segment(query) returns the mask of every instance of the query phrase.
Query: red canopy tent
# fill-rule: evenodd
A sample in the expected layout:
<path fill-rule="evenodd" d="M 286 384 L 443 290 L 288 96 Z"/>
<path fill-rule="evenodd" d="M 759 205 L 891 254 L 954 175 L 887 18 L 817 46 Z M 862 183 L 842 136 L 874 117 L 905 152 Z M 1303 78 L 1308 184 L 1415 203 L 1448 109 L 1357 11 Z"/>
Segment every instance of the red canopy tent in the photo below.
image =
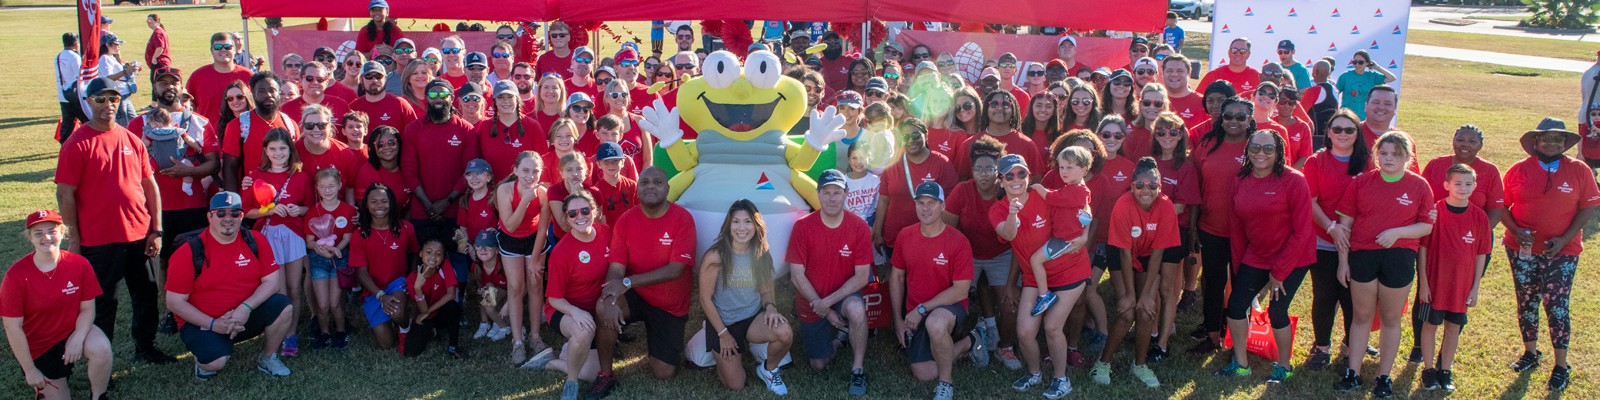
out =
<path fill-rule="evenodd" d="M 390 7 L 389 17 L 393 18 L 422 19 L 514 21 L 541 21 L 555 18 L 547 12 L 545 0 L 481 0 L 459 1 L 411 0 L 387 0 Z M 315 1 L 293 0 L 241 0 L 241 16 L 245 18 L 277 17 L 282 18 L 355 17 L 364 18 L 370 15 L 368 10 L 369 0 L 321 0 Z"/>
<path fill-rule="evenodd" d="M 1157 32 L 1163 28 L 1168 4 L 1167 0 L 1120 0 L 1111 2 L 1100 0 L 945 0 L 933 2 L 926 0 L 869 0 L 866 13 L 876 20 L 887 21 L 971 22 L 1066 27 L 1076 30 L 1111 30 L 1141 32 Z"/>

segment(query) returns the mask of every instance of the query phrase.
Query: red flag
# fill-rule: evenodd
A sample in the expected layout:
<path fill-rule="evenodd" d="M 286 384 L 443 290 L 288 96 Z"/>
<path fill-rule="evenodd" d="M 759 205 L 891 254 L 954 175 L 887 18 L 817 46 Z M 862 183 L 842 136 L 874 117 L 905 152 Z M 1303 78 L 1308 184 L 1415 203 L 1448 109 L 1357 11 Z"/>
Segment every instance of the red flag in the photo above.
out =
<path fill-rule="evenodd" d="M 78 12 L 78 20 L 80 51 L 82 58 L 81 81 L 93 80 L 98 77 L 98 59 L 100 55 L 101 21 L 103 16 L 101 8 L 101 0 L 77 0 Z"/>

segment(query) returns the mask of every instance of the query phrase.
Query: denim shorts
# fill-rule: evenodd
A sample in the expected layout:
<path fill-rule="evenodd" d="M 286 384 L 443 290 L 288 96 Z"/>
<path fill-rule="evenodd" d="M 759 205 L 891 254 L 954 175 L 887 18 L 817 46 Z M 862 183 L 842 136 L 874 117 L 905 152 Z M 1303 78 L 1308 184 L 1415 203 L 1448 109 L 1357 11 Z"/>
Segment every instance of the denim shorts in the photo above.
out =
<path fill-rule="evenodd" d="M 308 252 L 307 256 L 309 267 L 311 280 L 318 281 L 332 279 L 336 278 L 338 270 L 342 270 L 348 268 L 348 255 L 332 259 L 321 256 L 314 252 Z"/>

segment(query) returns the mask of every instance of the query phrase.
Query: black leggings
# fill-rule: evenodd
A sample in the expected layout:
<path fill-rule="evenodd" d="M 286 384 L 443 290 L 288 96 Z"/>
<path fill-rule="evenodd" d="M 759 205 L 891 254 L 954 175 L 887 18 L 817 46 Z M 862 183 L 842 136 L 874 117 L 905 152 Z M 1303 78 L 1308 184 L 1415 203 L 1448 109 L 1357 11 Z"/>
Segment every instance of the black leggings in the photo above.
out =
<path fill-rule="evenodd" d="M 1351 324 L 1352 307 L 1350 290 L 1337 281 L 1338 252 L 1317 250 L 1317 263 L 1310 267 L 1313 287 L 1312 322 L 1314 333 L 1314 345 L 1321 347 L 1330 346 L 1335 314 L 1342 311 L 1343 319 L 1343 332 L 1347 335 Z"/>
<path fill-rule="evenodd" d="M 1208 332 L 1221 332 L 1225 326 L 1224 314 L 1226 310 L 1226 295 L 1232 259 L 1230 239 L 1202 231 L 1198 232 L 1201 249 L 1202 277 L 1203 284 L 1202 305 L 1204 320 L 1202 327 Z"/>
<path fill-rule="evenodd" d="M 1243 320 L 1248 317 L 1252 305 L 1252 301 L 1272 278 L 1270 271 L 1242 264 L 1233 275 L 1232 292 L 1229 298 L 1227 310 L 1228 319 Z M 1302 267 L 1294 270 L 1283 282 L 1283 292 L 1280 299 L 1269 301 L 1268 312 L 1274 330 L 1286 328 L 1290 325 L 1288 311 L 1297 290 L 1306 275 L 1309 268 Z"/>
<path fill-rule="evenodd" d="M 429 342 L 439 335 L 445 336 L 449 346 L 454 347 L 459 346 L 460 322 L 462 309 L 458 302 L 452 300 L 439 308 L 434 316 L 419 324 L 412 325 L 405 341 L 405 356 L 410 357 L 418 356 L 426 350 Z"/>

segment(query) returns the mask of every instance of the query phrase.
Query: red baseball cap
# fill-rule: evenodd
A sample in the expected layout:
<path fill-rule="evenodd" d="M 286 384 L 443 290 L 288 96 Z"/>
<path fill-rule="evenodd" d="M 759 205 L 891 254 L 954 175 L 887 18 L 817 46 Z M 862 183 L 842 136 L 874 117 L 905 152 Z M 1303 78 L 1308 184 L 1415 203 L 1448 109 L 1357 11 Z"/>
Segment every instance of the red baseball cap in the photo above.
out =
<path fill-rule="evenodd" d="M 25 228 L 30 228 L 39 223 L 46 222 L 53 222 L 58 224 L 62 223 L 62 218 L 55 210 L 41 210 L 28 214 L 25 225 Z"/>

